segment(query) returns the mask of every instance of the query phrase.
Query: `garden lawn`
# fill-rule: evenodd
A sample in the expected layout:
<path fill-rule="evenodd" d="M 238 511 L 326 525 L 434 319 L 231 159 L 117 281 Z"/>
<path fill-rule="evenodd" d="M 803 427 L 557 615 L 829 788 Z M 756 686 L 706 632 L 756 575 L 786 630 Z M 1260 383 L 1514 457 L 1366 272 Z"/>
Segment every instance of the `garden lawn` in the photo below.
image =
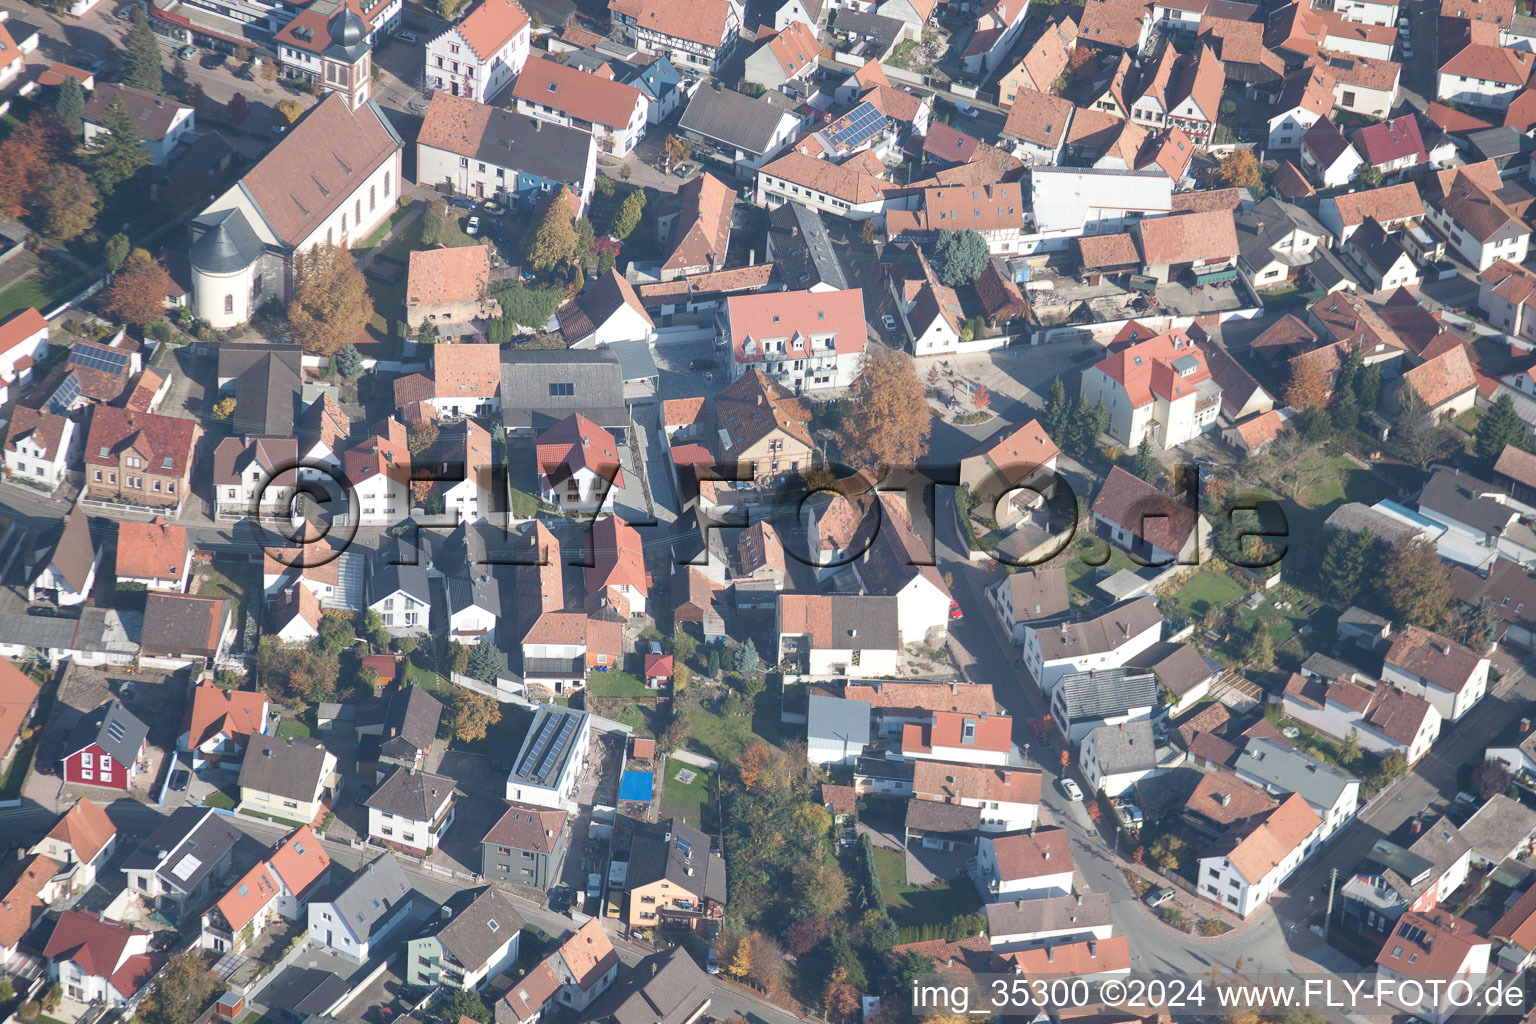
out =
<path fill-rule="evenodd" d="M 311 736 L 311 730 L 305 723 L 293 717 L 289 716 L 284 718 L 279 725 L 276 734 L 278 738 L 307 738 Z"/>
<path fill-rule="evenodd" d="M 217 789 L 210 792 L 202 801 L 204 806 L 232 810 L 238 805 L 238 799 L 222 789 Z"/>
<path fill-rule="evenodd" d="M 759 700 L 756 713 L 751 716 L 732 717 L 716 714 L 701 708 L 689 714 L 688 749 L 714 758 L 722 762 L 738 762 L 745 750 L 760 740 L 776 743 L 780 735 L 777 704 L 770 700 Z"/>
<path fill-rule="evenodd" d="M 27 280 L 18 283 L 0 294 L 0 319 L 4 319 L 18 310 L 28 307 L 34 307 L 46 313 L 53 304 L 52 297 L 37 281 Z"/>
<path fill-rule="evenodd" d="M 897 851 L 878 847 L 874 852 L 876 870 L 880 879 L 883 900 L 893 922 L 900 928 L 943 923 L 963 914 L 974 913 L 981 903 L 968 879 L 952 879 L 929 888 L 914 887 L 906 882 L 905 854 Z"/>
<path fill-rule="evenodd" d="M 660 804 L 660 812 L 662 819 L 676 817 L 708 834 L 713 834 L 719 825 L 715 820 L 716 786 L 714 773 L 676 760 L 668 760 Z M 675 777 L 681 768 L 695 772 L 695 779 L 686 785 Z"/>
<path fill-rule="evenodd" d="M 1212 609 L 1220 609 L 1241 601 L 1246 593 L 1244 588 L 1223 571 L 1212 568 L 1205 568 L 1193 574 L 1177 589 L 1166 595 L 1165 600 L 1172 603 L 1175 608 L 1166 608 L 1164 614 L 1174 619 L 1181 618 L 1176 609 L 1182 610 L 1192 619 L 1199 619 Z"/>
<path fill-rule="evenodd" d="M 587 689 L 595 697 L 621 697 L 632 698 L 653 695 L 645 686 L 641 680 L 627 672 L 622 671 L 592 672 L 588 680 Z"/>

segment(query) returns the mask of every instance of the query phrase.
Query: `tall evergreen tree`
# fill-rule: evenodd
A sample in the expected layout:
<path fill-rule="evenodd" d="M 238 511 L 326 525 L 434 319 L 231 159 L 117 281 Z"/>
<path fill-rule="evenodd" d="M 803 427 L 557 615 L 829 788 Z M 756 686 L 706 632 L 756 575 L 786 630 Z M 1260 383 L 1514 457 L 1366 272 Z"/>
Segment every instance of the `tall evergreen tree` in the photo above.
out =
<path fill-rule="evenodd" d="M 55 110 L 61 122 L 71 131 L 77 133 L 82 130 L 85 101 L 83 90 L 78 80 L 66 75 L 58 94 L 55 105 Z"/>
<path fill-rule="evenodd" d="M 1520 418 L 1509 395 L 1505 393 L 1500 395 L 1491 406 L 1479 419 L 1473 434 L 1475 455 L 1485 467 L 1491 468 L 1507 445 L 1519 446 L 1527 436 L 1524 424 Z"/>
<path fill-rule="evenodd" d="M 137 5 L 133 12 L 131 28 L 125 40 L 122 62 L 122 81 L 124 85 L 157 95 L 163 92 L 163 71 L 159 46 L 144 9 Z"/>
<path fill-rule="evenodd" d="M 1326 593 L 1335 595 L 1343 602 L 1351 602 L 1358 591 L 1360 583 L 1373 542 L 1369 530 L 1358 535 L 1342 530 L 1334 532 L 1327 544 L 1322 557 L 1320 572 L 1320 580 Z"/>
<path fill-rule="evenodd" d="M 1357 377 L 1356 390 L 1356 398 L 1362 412 L 1368 414 L 1375 411 L 1379 405 L 1382 391 L 1382 372 L 1380 364 L 1372 364 L 1365 367 Z"/>
<path fill-rule="evenodd" d="M 1423 467 L 1445 454 L 1450 444 L 1449 433 L 1418 394 L 1412 384 L 1404 381 L 1397 396 L 1398 410 L 1393 422 L 1391 441 L 1396 451 L 1406 460 Z"/>
<path fill-rule="evenodd" d="M 1045 407 L 1045 427 L 1049 436 L 1060 445 L 1065 443 L 1066 435 L 1070 420 L 1071 405 L 1060 377 L 1053 377 Z"/>
<path fill-rule="evenodd" d="M 88 162 L 92 181 L 101 196 L 110 197 L 122 183 L 132 178 L 139 170 L 150 162 L 150 154 L 142 146 L 143 139 L 133 117 L 119 100 L 114 99 L 104 114 L 102 126 L 106 131 L 97 135 L 92 142 Z"/>
<path fill-rule="evenodd" d="M 1150 483 L 1155 481 L 1160 472 L 1161 467 L 1152 451 L 1150 433 L 1144 434 L 1135 454 L 1132 469 L 1136 476 Z"/>

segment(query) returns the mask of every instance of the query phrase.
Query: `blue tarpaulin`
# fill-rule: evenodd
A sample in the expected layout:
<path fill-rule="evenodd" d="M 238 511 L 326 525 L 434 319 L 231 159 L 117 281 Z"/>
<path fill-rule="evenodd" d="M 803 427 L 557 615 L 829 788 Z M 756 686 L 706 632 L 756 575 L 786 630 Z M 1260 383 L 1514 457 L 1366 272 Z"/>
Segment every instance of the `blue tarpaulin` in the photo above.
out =
<path fill-rule="evenodd" d="M 654 777 L 650 772 L 630 770 L 624 772 L 622 776 L 619 797 L 620 801 L 650 803 L 653 795 Z"/>

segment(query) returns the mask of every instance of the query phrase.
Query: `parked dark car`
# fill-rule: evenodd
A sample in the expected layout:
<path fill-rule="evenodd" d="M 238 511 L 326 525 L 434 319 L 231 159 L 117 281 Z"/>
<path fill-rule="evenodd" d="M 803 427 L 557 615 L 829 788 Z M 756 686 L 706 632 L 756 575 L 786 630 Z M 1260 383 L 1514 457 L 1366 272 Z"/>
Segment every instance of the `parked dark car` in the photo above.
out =
<path fill-rule="evenodd" d="M 360 786 L 354 795 L 354 802 L 358 805 L 364 804 L 371 794 L 373 788 L 369 786 Z"/>
<path fill-rule="evenodd" d="M 448 199 L 448 206 L 473 211 L 476 207 L 476 202 L 472 197 L 457 195 Z"/>
<path fill-rule="evenodd" d="M 175 791 L 182 791 L 187 788 L 190 780 L 190 774 L 188 770 L 184 769 L 179 769 L 173 773 L 170 784 L 171 789 Z"/>
<path fill-rule="evenodd" d="M 719 361 L 713 358 L 701 358 L 692 360 L 689 364 L 689 370 L 694 372 L 712 370 L 719 368 Z"/>

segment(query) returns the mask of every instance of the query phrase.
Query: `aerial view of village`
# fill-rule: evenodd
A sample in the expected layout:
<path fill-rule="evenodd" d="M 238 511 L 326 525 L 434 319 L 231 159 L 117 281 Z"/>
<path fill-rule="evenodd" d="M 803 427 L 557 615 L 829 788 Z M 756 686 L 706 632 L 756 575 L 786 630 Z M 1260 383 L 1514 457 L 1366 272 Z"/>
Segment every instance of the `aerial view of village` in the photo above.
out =
<path fill-rule="evenodd" d="M 1536 10 L 1531 0 L 0 0 L 0 1024 L 1317 1024 L 1536 1024 Z"/>

